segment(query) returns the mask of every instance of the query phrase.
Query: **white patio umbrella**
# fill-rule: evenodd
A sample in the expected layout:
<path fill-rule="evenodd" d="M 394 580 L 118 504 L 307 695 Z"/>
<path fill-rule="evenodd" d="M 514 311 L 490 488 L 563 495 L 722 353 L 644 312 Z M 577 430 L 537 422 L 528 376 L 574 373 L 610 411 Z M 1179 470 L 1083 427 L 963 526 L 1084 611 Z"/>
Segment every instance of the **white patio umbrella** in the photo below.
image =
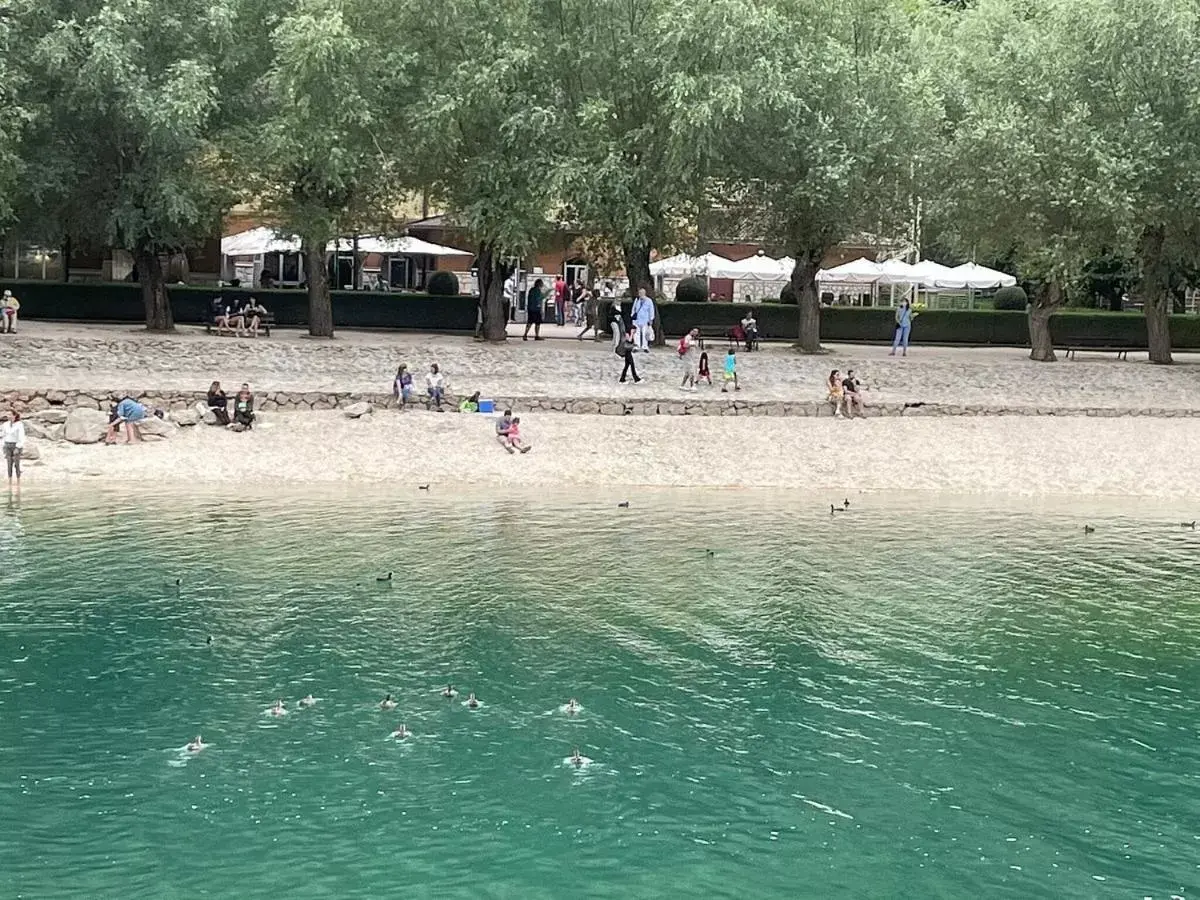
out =
<path fill-rule="evenodd" d="M 994 288 L 1012 286 L 1016 284 L 1016 278 L 1010 275 L 971 262 L 952 268 L 944 279 L 937 279 L 937 287 L 979 290 L 984 290 Z"/>
<path fill-rule="evenodd" d="M 829 269 L 818 270 L 816 280 L 821 283 L 836 284 L 851 284 L 872 285 L 878 282 L 883 273 L 880 265 L 865 258 L 859 258 Z"/>
<path fill-rule="evenodd" d="M 474 256 L 471 252 L 422 240 L 411 236 L 392 238 L 373 236 L 359 236 L 358 241 L 358 252 L 372 254 L 450 256 Z M 341 238 L 338 243 L 339 252 L 353 252 L 355 242 L 349 238 Z"/>
<path fill-rule="evenodd" d="M 713 271 L 732 265 L 730 260 L 710 252 L 700 256 L 692 256 L 688 254 L 679 254 L 650 264 L 651 275 L 655 277 L 674 278 L 682 278 L 690 276 L 707 277 L 731 277 L 723 275 L 714 275 Z"/>
<path fill-rule="evenodd" d="M 278 235 L 274 229 L 267 227 L 260 227 L 221 238 L 221 253 L 225 256 L 252 256 L 267 253 L 284 253 L 300 251 L 300 239 L 294 236 Z"/>

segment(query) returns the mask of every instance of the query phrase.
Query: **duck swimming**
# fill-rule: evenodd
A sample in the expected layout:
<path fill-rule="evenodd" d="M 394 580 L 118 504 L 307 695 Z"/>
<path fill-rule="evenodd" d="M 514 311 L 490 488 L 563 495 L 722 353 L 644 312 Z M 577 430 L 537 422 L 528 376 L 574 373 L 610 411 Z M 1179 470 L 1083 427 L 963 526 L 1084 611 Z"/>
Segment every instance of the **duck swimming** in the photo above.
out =
<path fill-rule="evenodd" d="M 581 708 L 576 699 L 574 698 L 570 698 L 565 708 L 565 712 L 572 715 L 578 713 Z"/>
<path fill-rule="evenodd" d="M 1085 525 L 1083 529 L 1085 534 L 1090 534 L 1095 532 L 1095 528 L 1089 525 Z"/>
<path fill-rule="evenodd" d="M 310 707 L 314 706 L 317 701 L 311 694 L 309 694 L 299 701 L 299 705 L 303 707 Z"/>
<path fill-rule="evenodd" d="M 376 578 L 376 582 L 391 582 L 393 579 L 393 572 L 388 572 L 386 576 L 381 576 Z"/>
<path fill-rule="evenodd" d="M 270 715 L 278 717 L 281 716 L 286 715 L 287 712 L 282 699 L 277 699 L 269 711 Z"/>
<path fill-rule="evenodd" d="M 452 699 L 457 696 L 457 692 L 454 688 L 452 684 L 448 684 L 445 689 L 441 692 L 441 697 L 448 699 Z"/>
<path fill-rule="evenodd" d="M 471 709 L 478 709 L 481 705 L 473 692 L 470 692 L 466 702 L 466 706 Z"/>
<path fill-rule="evenodd" d="M 202 742 L 201 735 L 197 735 L 194 740 L 189 743 L 186 748 L 187 751 L 193 753 L 199 753 L 206 745 Z"/>
<path fill-rule="evenodd" d="M 407 738 L 410 734 L 407 729 L 405 724 L 401 724 L 392 732 L 391 737 L 400 740 Z"/>
<path fill-rule="evenodd" d="M 380 709 L 387 710 L 391 710 L 395 708 L 397 704 L 392 698 L 392 696 L 389 692 L 379 704 Z"/>

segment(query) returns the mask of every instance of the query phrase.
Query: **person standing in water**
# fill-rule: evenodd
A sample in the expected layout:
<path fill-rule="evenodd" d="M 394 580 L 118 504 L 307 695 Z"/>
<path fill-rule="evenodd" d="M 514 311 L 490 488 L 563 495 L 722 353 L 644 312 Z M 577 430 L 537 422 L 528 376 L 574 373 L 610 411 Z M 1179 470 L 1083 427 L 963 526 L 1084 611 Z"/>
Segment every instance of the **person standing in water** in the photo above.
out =
<path fill-rule="evenodd" d="M 9 489 L 13 489 L 15 476 L 15 486 L 19 491 L 21 479 L 21 460 L 25 445 L 25 428 L 19 412 L 13 409 L 0 428 L 0 441 L 3 445 L 3 451 L 7 469 Z"/>

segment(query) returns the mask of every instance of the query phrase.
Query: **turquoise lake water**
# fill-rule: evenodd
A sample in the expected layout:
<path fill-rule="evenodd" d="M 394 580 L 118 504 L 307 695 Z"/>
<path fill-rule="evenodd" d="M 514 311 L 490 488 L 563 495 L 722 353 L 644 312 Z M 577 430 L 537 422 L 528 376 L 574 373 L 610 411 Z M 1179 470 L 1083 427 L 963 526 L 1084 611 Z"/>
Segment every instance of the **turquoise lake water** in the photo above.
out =
<path fill-rule="evenodd" d="M 637 495 L 583 501 L 518 495 L 449 499 L 400 487 L 334 499 L 125 501 L 51 493 L 0 512 L 0 897 L 524 897 L 1191 897 L 1200 893 L 1200 569 L 1200 535 L 1146 509 L 1092 516 L 1093 535 L 1066 511 L 877 507 L 867 498 L 834 519 L 823 502 L 734 493 Z M 580 770 L 563 763 L 576 745 L 593 763 Z M 210 746 L 193 756 L 182 749 L 199 731 Z M 448 680 L 464 693 L 452 703 L 438 694 Z M 558 710 L 573 695 L 584 707 L 574 718 Z M 276 719 L 264 711 L 282 697 L 290 714 Z M 402 743 L 388 736 L 403 721 L 414 734 Z M 460 704 L 469 690 L 485 704 L 475 712 Z M 393 713 L 376 708 L 389 691 L 400 705 Z"/>

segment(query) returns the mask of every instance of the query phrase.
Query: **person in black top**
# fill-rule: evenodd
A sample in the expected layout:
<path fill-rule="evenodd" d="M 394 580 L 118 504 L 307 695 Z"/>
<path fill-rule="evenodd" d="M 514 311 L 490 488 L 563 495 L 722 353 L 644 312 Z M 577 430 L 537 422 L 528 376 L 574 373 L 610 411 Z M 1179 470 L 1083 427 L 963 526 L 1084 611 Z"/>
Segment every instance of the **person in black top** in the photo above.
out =
<path fill-rule="evenodd" d="M 527 294 L 527 320 L 523 340 L 528 340 L 530 328 L 534 328 L 534 338 L 537 342 L 544 339 L 540 335 L 540 328 L 543 320 L 544 288 L 542 279 L 537 279 Z"/>
<path fill-rule="evenodd" d="M 228 412 L 228 400 L 218 381 L 214 381 L 210 387 L 207 397 L 207 405 L 213 411 L 217 425 L 226 426 L 230 424 L 230 418 Z"/>
<path fill-rule="evenodd" d="M 241 430 L 250 430 L 255 419 L 254 406 L 254 398 L 248 385 L 244 383 L 234 400 L 234 425 L 241 426 Z"/>
<path fill-rule="evenodd" d="M 853 418 L 856 409 L 860 417 L 865 415 L 863 402 L 860 389 L 860 383 L 854 376 L 854 370 L 848 370 L 846 376 L 842 382 L 847 418 Z"/>

